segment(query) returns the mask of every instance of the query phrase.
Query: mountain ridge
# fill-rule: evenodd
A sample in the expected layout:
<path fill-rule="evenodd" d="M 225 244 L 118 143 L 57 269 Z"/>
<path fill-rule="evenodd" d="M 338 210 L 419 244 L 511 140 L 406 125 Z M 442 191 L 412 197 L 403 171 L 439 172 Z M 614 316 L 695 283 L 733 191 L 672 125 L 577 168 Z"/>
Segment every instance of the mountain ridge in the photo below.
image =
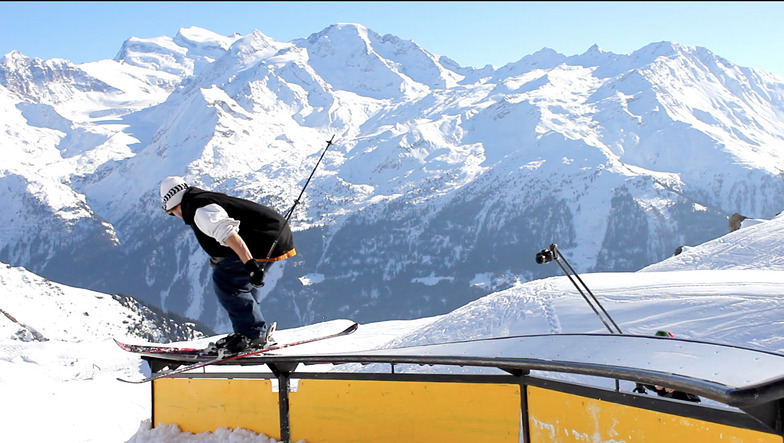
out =
<path fill-rule="evenodd" d="M 191 340 L 215 334 L 203 325 L 194 323 L 176 315 L 165 314 L 156 308 L 148 306 L 129 296 L 120 294 L 106 294 L 54 283 L 32 273 L 23 268 L 0 264 L 0 280 L 4 293 L 0 318 L 0 334 L 5 340 L 30 341 L 50 341 L 80 342 L 94 340 L 98 337 L 123 339 L 128 337 L 153 342 L 163 342 Z"/>

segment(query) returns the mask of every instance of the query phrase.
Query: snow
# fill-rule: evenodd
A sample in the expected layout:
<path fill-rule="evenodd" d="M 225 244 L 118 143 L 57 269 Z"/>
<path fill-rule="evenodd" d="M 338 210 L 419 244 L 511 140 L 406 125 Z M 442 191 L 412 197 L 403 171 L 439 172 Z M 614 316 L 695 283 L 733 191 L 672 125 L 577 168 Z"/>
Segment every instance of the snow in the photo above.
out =
<path fill-rule="evenodd" d="M 325 277 L 323 274 L 316 273 L 312 274 L 309 274 L 299 277 L 300 282 L 305 286 L 308 286 L 320 283 L 324 281 Z"/>
<path fill-rule="evenodd" d="M 454 277 L 448 276 L 436 276 L 431 272 L 430 276 L 425 277 L 417 278 L 410 280 L 415 283 L 419 283 L 423 284 L 427 286 L 433 286 L 444 280 L 449 281 L 454 280 Z"/>
<path fill-rule="evenodd" d="M 196 435 L 180 431 L 174 426 L 150 427 L 150 386 L 121 383 L 116 378 L 140 378 L 149 371 L 139 358 L 120 350 L 108 336 L 124 336 L 124 314 L 107 295 L 49 282 L 21 268 L 0 267 L 0 384 L 5 400 L 3 440 L 8 441 L 83 442 L 272 442 L 276 440 L 241 429 L 223 429 Z M 683 253 L 636 273 L 594 273 L 581 276 L 626 333 L 647 335 L 664 328 L 680 337 L 784 353 L 784 271 L 782 234 L 784 230 L 784 215 L 771 220 L 759 220 L 717 240 L 684 249 Z M 602 333 L 604 328 L 563 275 L 519 284 L 466 305 L 446 315 L 412 320 L 387 321 L 362 325 L 353 335 L 285 350 L 290 353 L 345 352 L 489 337 L 546 333 Z M 339 320 L 279 331 L 280 338 L 293 339 L 335 328 L 347 321 Z M 22 325 L 39 332 L 48 341 L 22 341 Z M 450 369 L 401 365 L 395 372 L 436 372 Z M 336 370 L 332 365 L 308 366 L 308 371 Z M 343 370 L 373 370 L 372 366 L 346 365 Z M 579 377 L 559 374 L 536 374 L 564 379 Z M 127 340 L 144 341 L 129 334 Z M 46 417 L 46 426 L 41 426 L 41 417 Z M 220 371 L 246 369 L 228 367 Z"/>
<path fill-rule="evenodd" d="M 160 426 L 152 429 L 150 421 L 144 421 L 140 426 L 137 433 L 127 442 L 132 443 L 156 443 L 160 442 L 177 443 L 189 443 L 193 442 L 204 443 L 222 443 L 226 442 L 235 443 L 275 443 L 277 440 L 239 428 L 233 430 L 226 428 L 217 429 L 214 433 L 206 432 L 198 434 L 194 434 L 187 432 L 183 432 L 175 425 Z"/>

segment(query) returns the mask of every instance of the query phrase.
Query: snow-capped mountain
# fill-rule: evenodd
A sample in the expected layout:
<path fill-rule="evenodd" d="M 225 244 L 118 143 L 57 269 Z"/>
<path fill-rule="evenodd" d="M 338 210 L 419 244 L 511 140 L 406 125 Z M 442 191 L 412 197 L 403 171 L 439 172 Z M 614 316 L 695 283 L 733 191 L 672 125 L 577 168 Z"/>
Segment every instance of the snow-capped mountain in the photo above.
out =
<path fill-rule="evenodd" d="M 108 294 L 62 285 L 49 281 L 22 268 L 0 264 L 0 339 L 25 342 L 42 341 L 81 342 L 110 337 L 158 342 L 190 340 L 213 334 L 211 330 L 174 316 L 161 314 L 156 308 L 147 306 L 129 296 Z"/>
<path fill-rule="evenodd" d="M 740 67 L 704 49 L 667 42 L 653 43 L 630 54 L 612 54 L 594 46 L 581 55 L 567 56 L 545 49 L 502 67 L 464 68 L 411 42 L 352 24 L 336 24 L 303 39 L 280 43 L 258 32 L 227 37 L 197 28 L 182 29 L 174 38 L 128 39 L 114 60 L 75 65 L 63 60 L 42 61 L 11 52 L 0 61 L 0 106 L 4 159 L 0 169 L 0 260 L 60 282 L 110 292 L 123 292 L 223 330 L 228 324 L 212 293 L 207 260 L 187 227 L 160 212 L 157 191 L 162 177 L 182 174 L 190 184 L 249 198 L 284 212 L 291 207 L 330 137 L 336 138 L 292 218 L 298 256 L 272 268 L 266 284 L 265 315 L 285 327 L 350 316 L 360 321 L 420 317 L 444 313 L 491 292 L 551 274 L 533 261 L 534 253 L 555 241 L 580 271 L 634 271 L 668 257 L 680 246 L 697 244 L 725 235 L 730 214 L 770 219 L 784 207 L 784 79 L 758 70 Z"/>

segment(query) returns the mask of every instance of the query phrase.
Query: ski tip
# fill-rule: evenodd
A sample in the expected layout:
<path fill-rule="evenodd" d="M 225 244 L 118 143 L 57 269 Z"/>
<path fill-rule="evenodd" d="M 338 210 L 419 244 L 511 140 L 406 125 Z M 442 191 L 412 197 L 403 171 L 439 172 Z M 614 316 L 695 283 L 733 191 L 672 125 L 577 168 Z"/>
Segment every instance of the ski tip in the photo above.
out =
<path fill-rule="evenodd" d="M 120 341 L 116 338 L 112 337 L 114 338 L 112 338 L 116 345 L 121 348 L 121 349 L 126 351 L 130 351 L 130 346 L 127 345 L 127 344 Z"/>
<path fill-rule="evenodd" d="M 145 382 L 147 380 L 128 380 L 118 377 L 115 379 L 117 380 L 124 383 L 135 384 L 140 384 Z"/>

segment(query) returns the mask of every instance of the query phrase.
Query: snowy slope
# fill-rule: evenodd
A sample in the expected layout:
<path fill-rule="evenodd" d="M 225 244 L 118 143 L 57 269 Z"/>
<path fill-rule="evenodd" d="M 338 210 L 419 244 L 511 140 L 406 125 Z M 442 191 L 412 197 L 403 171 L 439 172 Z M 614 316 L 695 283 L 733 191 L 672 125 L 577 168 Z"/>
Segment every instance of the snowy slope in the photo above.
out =
<path fill-rule="evenodd" d="M 162 317 L 134 300 L 53 283 L 23 269 L 2 264 L 0 268 L 0 383 L 5 401 L 2 437 L 3 441 L 112 441 L 111 435 L 130 435 L 137 429 L 139 420 L 123 423 L 116 421 L 117 417 L 128 414 L 138 416 L 148 415 L 149 393 L 118 384 L 116 377 L 120 375 L 131 376 L 142 370 L 139 360 L 119 350 L 109 337 L 142 340 L 180 340 L 204 336 L 193 324 L 179 323 Z M 40 416 L 47 416 L 47 426 L 41 426 Z"/>
<path fill-rule="evenodd" d="M 0 338 L 27 341 L 45 341 L 52 340 L 79 342 L 100 337 L 115 337 L 121 340 L 131 338 L 163 342 L 192 339 L 204 336 L 205 330 L 199 325 L 184 321 L 176 315 L 167 315 L 142 304 L 129 296 L 103 294 L 88 290 L 65 286 L 44 279 L 22 268 L 14 268 L 3 264 L 0 274 L 0 308 L 4 315 L 0 316 Z"/>
<path fill-rule="evenodd" d="M 784 313 L 783 288 L 784 270 L 703 270 L 689 271 L 622 273 L 599 273 L 581 274 L 582 278 L 623 331 L 630 334 L 649 335 L 660 329 L 669 330 L 679 337 L 738 345 L 784 353 L 784 325 L 770 320 Z M 516 285 L 509 289 L 486 296 L 441 317 L 433 323 L 395 341 L 390 345 L 435 343 L 453 340 L 542 333 L 608 333 L 603 325 L 566 277 L 558 276 Z M 555 264 L 551 270 L 560 271 Z"/>
<path fill-rule="evenodd" d="M 756 270 L 760 269 L 775 270 L 784 270 L 784 251 L 781 246 L 784 235 L 784 215 L 779 215 L 769 221 L 749 220 L 743 221 L 743 228 L 711 241 L 707 242 L 696 247 L 685 247 L 682 253 L 642 269 L 643 272 L 655 272 L 679 270 L 704 270 L 709 269 L 720 270 Z"/>

